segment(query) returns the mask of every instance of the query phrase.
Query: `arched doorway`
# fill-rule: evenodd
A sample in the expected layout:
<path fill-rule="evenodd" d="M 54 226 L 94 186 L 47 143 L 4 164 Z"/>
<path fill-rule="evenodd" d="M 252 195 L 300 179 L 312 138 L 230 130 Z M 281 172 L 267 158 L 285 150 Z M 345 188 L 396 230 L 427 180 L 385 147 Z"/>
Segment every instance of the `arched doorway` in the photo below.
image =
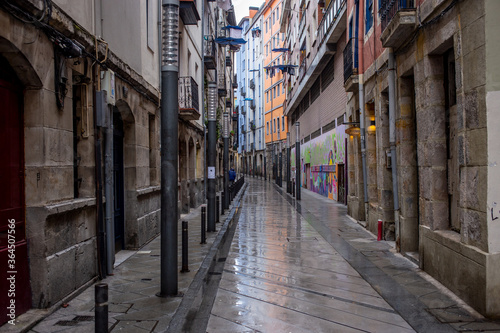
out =
<path fill-rule="evenodd" d="M 0 191 L 0 260 L 2 269 L 0 275 L 0 325 L 26 311 L 31 307 L 31 293 L 29 275 L 28 251 L 26 238 L 25 215 L 24 170 L 24 131 L 22 105 L 23 95 L 22 85 L 6 60 L 0 56 L 0 101 L 2 101 L 2 108 L 0 108 L 0 156 L 2 163 L 0 163 L 0 183 L 3 187 Z M 15 301 L 13 310 L 9 309 L 13 301 Z M 15 287 L 13 292 L 11 285 Z M 13 317 L 8 316 L 12 313 Z"/>
<path fill-rule="evenodd" d="M 115 253 L 125 248 L 125 218 L 124 195 L 124 130 L 123 121 L 120 113 L 116 107 L 115 107 L 113 111 L 113 162 L 114 166 L 113 170 L 114 180 L 114 221 Z"/>

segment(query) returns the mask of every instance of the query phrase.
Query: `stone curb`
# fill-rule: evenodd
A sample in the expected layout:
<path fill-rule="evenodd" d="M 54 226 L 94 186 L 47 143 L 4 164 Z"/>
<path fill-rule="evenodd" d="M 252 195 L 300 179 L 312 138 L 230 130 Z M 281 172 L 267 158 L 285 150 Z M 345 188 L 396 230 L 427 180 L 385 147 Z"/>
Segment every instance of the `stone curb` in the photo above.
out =
<path fill-rule="evenodd" d="M 229 208 L 230 212 L 227 216 L 221 228 L 208 253 L 202 263 L 188 289 L 184 295 L 180 304 L 169 325 L 167 332 L 181 332 L 190 312 L 196 311 L 201 302 L 200 295 L 203 285 L 207 282 L 209 273 L 217 263 L 219 250 L 226 240 L 228 236 L 227 232 L 237 210 L 240 206 L 240 201 L 249 183 L 245 183 L 240 191 L 234 199 L 233 205 Z"/>

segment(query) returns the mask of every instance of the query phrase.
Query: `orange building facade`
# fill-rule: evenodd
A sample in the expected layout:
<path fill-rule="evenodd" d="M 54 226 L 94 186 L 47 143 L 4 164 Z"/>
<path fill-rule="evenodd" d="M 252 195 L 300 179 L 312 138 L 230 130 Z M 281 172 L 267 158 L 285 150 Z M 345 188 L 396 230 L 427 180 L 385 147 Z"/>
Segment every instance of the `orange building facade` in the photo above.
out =
<path fill-rule="evenodd" d="M 265 135 L 267 162 L 267 169 L 272 170 L 273 163 L 275 163 L 275 158 L 273 153 L 274 145 L 281 142 L 283 147 L 288 129 L 287 121 L 283 111 L 283 107 L 285 100 L 285 89 L 283 75 L 280 70 L 273 68 L 277 65 L 283 64 L 285 60 L 285 56 L 283 52 L 273 52 L 273 49 L 282 48 L 284 43 L 284 34 L 280 32 L 280 17 L 282 9 L 282 1 L 266 1 L 265 7 L 263 10 L 263 25 L 262 29 L 263 39 L 264 79 L 264 102 L 265 124 Z"/>

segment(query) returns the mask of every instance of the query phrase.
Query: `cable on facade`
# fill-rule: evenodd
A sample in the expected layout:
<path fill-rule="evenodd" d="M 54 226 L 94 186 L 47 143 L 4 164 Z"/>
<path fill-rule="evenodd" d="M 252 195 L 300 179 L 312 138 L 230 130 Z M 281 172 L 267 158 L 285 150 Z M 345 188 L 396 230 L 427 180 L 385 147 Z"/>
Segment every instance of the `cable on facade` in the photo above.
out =
<path fill-rule="evenodd" d="M 419 22 L 419 25 L 415 32 L 413 33 L 411 38 L 409 40 L 403 47 L 393 53 L 396 55 L 404 53 L 412 46 L 419 35 L 420 31 L 421 31 L 427 27 L 437 22 L 459 2 L 461 0 L 453 0 L 442 12 L 427 22 L 423 23 Z M 419 20 L 420 22 L 420 18 L 419 16 Z"/>
<path fill-rule="evenodd" d="M 31 24 L 43 31 L 52 42 L 62 51 L 61 53 L 68 58 L 82 57 L 85 56 L 97 63 L 105 69 L 110 69 L 106 61 L 101 61 L 88 51 L 79 43 L 63 34 L 48 24 L 42 21 L 44 19 L 50 18 L 52 11 L 51 0 L 43 0 L 44 4 L 43 15 L 39 18 L 34 17 L 34 16 L 13 4 L 8 1 L 0 1 L 0 6 L 12 15 L 24 23 Z M 137 92 L 145 98 L 154 103 L 158 102 L 152 98 L 139 87 L 117 73 L 115 73 L 115 76 L 133 88 Z M 82 31 L 90 35 L 92 35 L 76 22 L 72 22 L 75 26 Z M 56 94 L 59 100 L 58 92 L 56 89 Z M 56 67 L 55 72 L 59 71 Z"/>

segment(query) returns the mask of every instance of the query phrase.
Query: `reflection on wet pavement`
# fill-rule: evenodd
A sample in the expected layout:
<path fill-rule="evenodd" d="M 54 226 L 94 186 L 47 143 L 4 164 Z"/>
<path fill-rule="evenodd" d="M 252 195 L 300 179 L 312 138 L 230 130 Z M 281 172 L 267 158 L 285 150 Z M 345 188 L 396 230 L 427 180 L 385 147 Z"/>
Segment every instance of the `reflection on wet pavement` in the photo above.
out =
<path fill-rule="evenodd" d="M 275 189 L 272 184 L 257 180 L 250 180 L 250 184 L 244 197 L 239 220 L 207 328 L 207 332 L 411 332 L 412 328 L 358 273 Z"/>

